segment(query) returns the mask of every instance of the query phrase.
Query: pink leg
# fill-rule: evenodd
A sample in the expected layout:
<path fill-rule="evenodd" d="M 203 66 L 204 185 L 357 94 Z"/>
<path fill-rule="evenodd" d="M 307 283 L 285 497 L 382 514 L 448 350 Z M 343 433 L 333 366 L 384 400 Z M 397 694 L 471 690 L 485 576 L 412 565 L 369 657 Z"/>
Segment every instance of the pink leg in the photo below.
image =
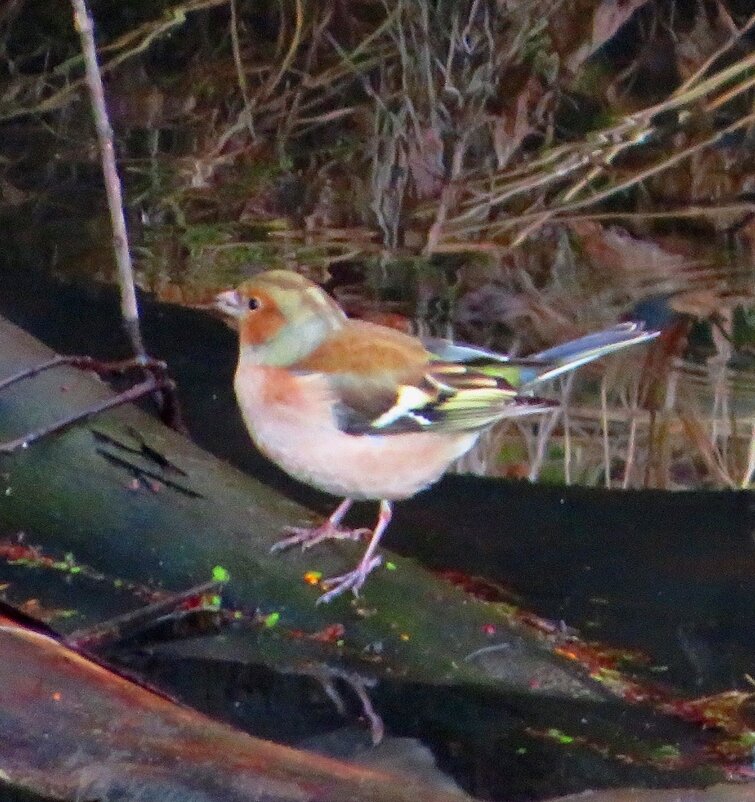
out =
<path fill-rule="evenodd" d="M 382 563 L 382 557 L 375 554 L 380 540 L 392 517 L 392 507 L 390 502 L 383 499 L 380 503 L 380 510 L 378 520 L 367 548 L 358 565 L 354 570 L 343 575 L 322 580 L 322 586 L 330 589 L 317 599 L 317 604 L 327 603 L 348 590 L 352 591 L 355 596 L 359 596 L 359 591 L 364 584 L 369 573 Z"/>
<path fill-rule="evenodd" d="M 352 530 L 339 527 L 342 520 L 354 502 L 349 498 L 343 500 L 330 517 L 318 527 L 286 527 L 285 531 L 292 535 L 275 543 L 271 548 L 271 552 L 281 551 L 296 545 L 301 545 L 303 549 L 307 549 L 327 539 L 335 539 L 339 540 L 350 539 L 355 540 L 372 531 L 364 528 Z"/>

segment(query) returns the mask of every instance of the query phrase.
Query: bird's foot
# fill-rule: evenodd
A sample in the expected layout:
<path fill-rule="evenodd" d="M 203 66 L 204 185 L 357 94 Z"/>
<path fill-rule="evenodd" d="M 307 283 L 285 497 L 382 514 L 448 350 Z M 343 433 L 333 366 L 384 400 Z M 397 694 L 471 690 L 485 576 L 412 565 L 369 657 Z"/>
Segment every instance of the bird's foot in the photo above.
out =
<path fill-rule="evenodd" d="M 383 562 L 380 554 L 360 562 L 354 570 L 342 575 L 325 579 L 319 584 L 328 590 L 317 599 L 317 605 L 327 603 L 350 589 L 355 596 L 359 596 L 359 591 L 364 584 L 368 575 Z"/>
<path fill-rule="evenodd" d="M 300 544 L 303 550 L 308 549 L 323 541 L 331 539 L 336 540 L 359 540 L 363 535 L 371 534 L 371 530 L 366 528 L 353 529 L 341 528 L 328 519 L 318 527 L 287 527 L 283 530 L 290 535 L 271 546 L 271 552 L 278 552 Z"/>

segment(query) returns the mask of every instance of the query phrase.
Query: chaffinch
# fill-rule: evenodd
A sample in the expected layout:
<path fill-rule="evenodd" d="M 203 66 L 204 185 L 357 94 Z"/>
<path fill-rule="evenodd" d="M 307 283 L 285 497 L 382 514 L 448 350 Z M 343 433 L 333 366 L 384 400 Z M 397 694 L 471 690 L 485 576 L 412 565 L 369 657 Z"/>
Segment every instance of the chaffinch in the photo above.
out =
<path fill-rule="evenodd" d="M 410 497 L 438 480 L 451 463 L 470 449 L 483 431 L 500 419 L 546 411 L 557 404 L 531 395 L 535 386 L 596 358 L 658 336 L 637 323 L 621 324 L 600 333 L 592 334 L 521 360 L 443 340 L 423 341 L 393 329 L 347 317 L 337 303 L 316 284 L 292 271 L 276 270 L 263 273 L 216 297 L 216 309 L 237 322 L 240 348 L 234 388 L 245 424 L 257 448 L 295 479 L 345 499 L 322 525 L 312 528 L 287 528 L 289 536 L 273 546 L 273 551 L 299 544 L 306 549 L 326 539 L 355 539 L 369 532 L 370 542 L 355 570 L 321 582 L 326 591 L 317 602 L 327 602 L 350 589 L 357 596 L 369 573 L 382 563 L 376 547 L 391 518 L 393 501 Z M 381 509 L 374 530 L 348 530 L 340 524 L 354 500 L 379 500 Z"/>

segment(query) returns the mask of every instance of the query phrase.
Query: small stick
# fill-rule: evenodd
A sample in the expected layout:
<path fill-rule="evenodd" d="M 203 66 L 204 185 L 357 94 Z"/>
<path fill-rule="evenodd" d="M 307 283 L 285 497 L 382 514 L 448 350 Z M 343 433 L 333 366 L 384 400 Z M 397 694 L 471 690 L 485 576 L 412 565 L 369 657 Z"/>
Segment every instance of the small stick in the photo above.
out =
<path fill-rule="evenodd" d="M 71 0 L 74 16 L 74 24 L 80 36 L 85 63 L 85 71 L 100 150 L 104 180 L 113 231 L 113 241 L 121 298 L 121 310 L 124 326 L 135 355 L 139 360 L 147 359 L 140 328 L 138 305 L 123 208 L 123 200 L 120 179 L 117 170 L 114 153 L 113 134 L 106 108 L 102 79 L 97 60 L 93 31 L 93 22 L 84 0 Z"/>
<path fill-rule="evenodd" d="M 43 437 L 61 430 L 75 423 L 107 410 L 138 399 L 150 393 L 156 393 L 160 417 L 162 421 L 177 431 L 184 432 L 179 402 L 176 393 L 176 385 L 167 375 L 166 362 L 145 356 L 141 359 L 137 357 L 113 362 L 104 362 L 88 356 L 73 356 L 58 355 L 33 367 L 22 370 L 0 381 L 0 392 L 16 383 L 62 365 L 69 365 L 84 370 L 91 370 L 101 376 L 109 374 L 124 373 L 131 369 L 145 370 L 148 378 L 139 384 L 111 398 L 93 405 L 68 417 L 15 439 L 0 444 L 0 453 L 11 453 L 19 448 L 25 448 Z"/>
<path fill-rule="evenodd" d="M 753 422 L 752 427 L 750 440 L 748 464 L 740 484 L 740 489 L 747 489 L 752 481 L 753 476 L 755 473 L 755 422 Z"/>
<path fill-rule="evenodd" d="M 635 403 L 632 409 L 627 447 L 627 453 L 624 470 L 623 489 L 628 489 L 630 486 L 632 472 L 634 465 L 636 443 L 637 423 L 637 418 L 636 414 L 637 404 Z"/>
<path fill-rule="evenodd" d="M 232 50 L 239 88 L 243 99 L 244 109 L 241 116 L 246 124 L 253 143 L 257 141 L 257 136 L 254 128 L 252 103 L 250 100 L 239 40 L 237 5 L 236 0 L 230 0 L 230 9 L 231 17 L 230 26 Z"/>
<path fill-rule="evenodd" d="M 112 645 L 134 633 L 144 629 L 164 615 L 176 613 L 185 602 L 195 597 L 219 592 L 223 584 L 216 581 L 210 581 L 179 592 L 172 593 L 166 598 L 95 625 L 89 628 L 74 631 L 63 640 L 66 645 L 75 649 L 96 647 L 101 648 L 105 645 Z"/>
<path fill-rule="evenodd" d="M 47 426 L 31 431 L 20 437 L 0 444 L 0 453 L 9 454 L 21 448 L 25 448 L 37 441 L 49 435 L 67 428 L 73 424 L 105 411 L 139 399 L 161 389 L 174 389 L 174 383 L 170 380 L 150 375 L 146 380 L 115 396 L 96 403 L 84 410 L 72 414 Z"/>
<path fill-rule="evenodd" d="M 34 376 L 40 373 L 59 365 L 68 363 L 69 357 L 55 356 L 48 361 L 39 364 L 31 368 L 25 369 L 0 381 L 0 391 L 20 381 Z"/>
<path fill-rule="evenodd" d="M 92 357 L 75 355 L 57 355 L 49 360 L 11 375 L 0 381 L 0 391 L 24 379 L 31 378 L 57 366 L 68 365 L 84 370 L 92 370 L 101 376 L 112 373 L 123 373 L 132 368 L 147 368 L 159 373 L 167 371 L 167 364 L 159 360 L 148 358 L 142 359 L 134 358 L 112 362 L 103 362 Z"/>
<path fill-rule="evenodd" d="M 606 376 L 604 375 L 601 381 L 600 398 L 601 396 L 601 423 L 603 431 L 603 446 L 604 470 L 604 483 L 606 488 L 610 490 L 611 484 L 610 453 L 608 411 Z"/>

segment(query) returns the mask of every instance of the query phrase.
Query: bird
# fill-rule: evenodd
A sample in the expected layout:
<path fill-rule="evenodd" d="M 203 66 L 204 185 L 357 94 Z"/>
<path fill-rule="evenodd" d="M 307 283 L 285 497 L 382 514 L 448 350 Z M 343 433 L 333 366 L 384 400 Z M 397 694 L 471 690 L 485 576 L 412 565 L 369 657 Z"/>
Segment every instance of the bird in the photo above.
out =
<path fill-rule="evenodd" d="M 286 527 L 286 536 L 272 547 L 273 552 L 299 545 L 305 549 L 329 539 L 358 539 L 369 534 L 369 543 L 353 571 L 321 580 L 319 603 L 326 603 L 349 591 L 358 597 L 369 574 L 383 563 L 377 547 L 392 517 L 393 502 L 411 497 L 436 482 L 453 462 L 473 447 L 481 433 L 501 419 L 548 411 L 558 403 L 533 394 L 538 385 L 588 362 L 624 348 L 649 341 L 659 334 L 638 322 L 625 322 L 522 359 L 438 338 L 420 339 L 405 332 L 348 316 L 323 288 L 295 271 L 267 270 L 216 296 L 214 306 L 238 331 L 239 352 L 233 387 L 243 420 L 255 447 L 292 477 L 342 500 L 333 513 L 317 527 Z M 354 501 L 379 501 L 379 513 L 373 529 L 347 529 L 342 522 Z"/>

